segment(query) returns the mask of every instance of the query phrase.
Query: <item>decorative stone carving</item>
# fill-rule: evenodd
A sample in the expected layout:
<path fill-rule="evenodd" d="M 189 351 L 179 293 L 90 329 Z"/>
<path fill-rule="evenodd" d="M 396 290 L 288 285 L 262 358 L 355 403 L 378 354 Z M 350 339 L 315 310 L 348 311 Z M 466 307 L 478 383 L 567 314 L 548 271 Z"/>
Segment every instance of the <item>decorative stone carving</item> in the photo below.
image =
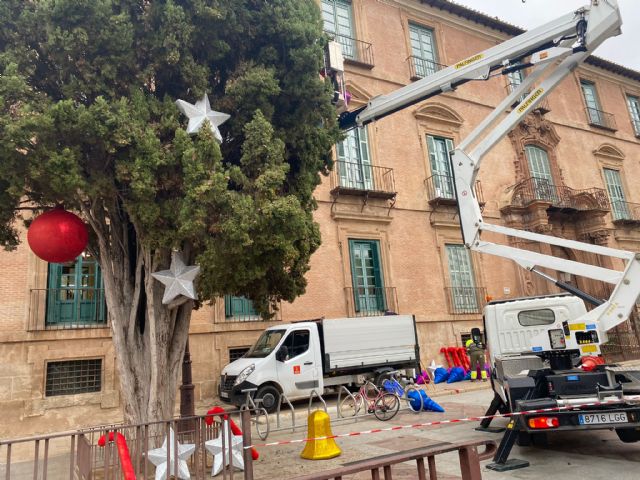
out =
<path fill-rule="evenodd" d="M 429 123 L 436 123 L 445 124 L 456 130 L 460 128 L 464 121 L 462 117 L 449 107 L 440 103 L 432 102 L 418 109 L 414 113 L 416 119 L 425 121 Z"/>

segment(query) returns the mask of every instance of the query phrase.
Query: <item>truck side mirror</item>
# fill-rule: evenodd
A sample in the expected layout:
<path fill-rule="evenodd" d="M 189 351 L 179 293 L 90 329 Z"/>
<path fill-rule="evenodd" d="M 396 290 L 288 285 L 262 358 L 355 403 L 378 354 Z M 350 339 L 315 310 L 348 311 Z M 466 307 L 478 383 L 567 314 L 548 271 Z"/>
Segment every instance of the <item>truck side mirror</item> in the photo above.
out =
<path fill-rule="evenodd" d="M 276 360 L 281 362 L 285 361 L 288 355 L 288 346 L 284 345 L 280 347 L 280 348 L 276 353 Z"/>

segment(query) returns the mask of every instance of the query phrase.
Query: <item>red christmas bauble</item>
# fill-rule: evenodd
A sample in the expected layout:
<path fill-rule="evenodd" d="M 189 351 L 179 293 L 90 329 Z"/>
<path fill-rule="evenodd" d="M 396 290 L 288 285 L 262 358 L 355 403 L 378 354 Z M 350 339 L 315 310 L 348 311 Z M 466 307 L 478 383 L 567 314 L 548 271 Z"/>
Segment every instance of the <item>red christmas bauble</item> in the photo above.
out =
<path fill-rule="evenodd" d="M 63 263 L 72 261 L 85 250 L 88 240 L 88 232 L 86 226 L 78 216 L 61 208 L 56 208 L 42 214 L 33 220 L 27 232 L 27 240 L 32 251 L 40 258 L 51 263 Z"/>

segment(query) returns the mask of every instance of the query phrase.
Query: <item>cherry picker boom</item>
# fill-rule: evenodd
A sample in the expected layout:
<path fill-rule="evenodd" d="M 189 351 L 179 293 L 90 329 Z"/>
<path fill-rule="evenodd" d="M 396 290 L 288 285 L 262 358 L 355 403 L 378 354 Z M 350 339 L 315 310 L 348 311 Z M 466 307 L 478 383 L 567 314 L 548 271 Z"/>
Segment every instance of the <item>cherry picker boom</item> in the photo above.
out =
<path fill-rule="evenodd" d="M 451 152 L 450 157 L 463 242 L 470 250 L 505 258 L 569 291 L 572 295 L 556 295 L 491 302 L 484 309 L 485 332 L 489 349 L 495 398 L 487 413 L 525 411 L 548 408 L 555 412 L 517 416 L 513 418 L 494 459 L 496 470 L 516 468 L 524 464 L 508 465 L 507 458 L 514 442 L 538 437 L 550 431 L 614 428 L 622 441 L 640 442 L 640 367 L 601 366 L 589 372 L 576 368 L 575 358 L 581 355 L 600 355 L 600 345 L 608 341 L 607 332 L 628 319 L 640 294 L 640 254 L 512 228 L 485 222 L 473 187 L 484 158 L 492 148 L 607 39 L 621 33 L 622 20 L 616 0 L 591 0 L 590 4 L 461 61 L 386 95 L 373 98 L 364 107 L 340 114 L 339 121 L 342 129 L 361 127 L 439 94 L 453 90 L 470 81 L 486 80 L 530 67 L 533 71 Z M 483 231 L 617 259 L 625 265 L 622 270 L 601 267 L 483 240 Z M 546 268 L 608 283 L 614 286 L 610 297 L 603 301 L 553 278 L 540 268 Z M 601 403 L 613 396 L 619 403 L 613 406 Z M 587 312 L 583 301 L 591 303 L 596 307 Z M 573 407 L 591 402 L 588 408 Z M 521 315 L 528 316 L 527 322 L 521 321 Z"/>

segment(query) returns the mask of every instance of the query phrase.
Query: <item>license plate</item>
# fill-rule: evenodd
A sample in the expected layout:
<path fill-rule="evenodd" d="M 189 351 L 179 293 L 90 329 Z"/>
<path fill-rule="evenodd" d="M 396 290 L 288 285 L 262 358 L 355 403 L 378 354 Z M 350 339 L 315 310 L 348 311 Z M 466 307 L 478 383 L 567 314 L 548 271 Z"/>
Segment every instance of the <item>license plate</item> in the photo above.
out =
<path fill-rule="evenodd" d="M 229 393 L 225 392 L 220 392 L 220 397 L 224 399 L 229 399 Z"/>
<path fill-rule="evenodd" d="M 578 415 L 579 419 L 579 423 L 582 425 L 603 424 L 622 423 L 628 422 L 627 413 L 623 412 L 611 412 L 609 413 L 585 414 Z"/>

